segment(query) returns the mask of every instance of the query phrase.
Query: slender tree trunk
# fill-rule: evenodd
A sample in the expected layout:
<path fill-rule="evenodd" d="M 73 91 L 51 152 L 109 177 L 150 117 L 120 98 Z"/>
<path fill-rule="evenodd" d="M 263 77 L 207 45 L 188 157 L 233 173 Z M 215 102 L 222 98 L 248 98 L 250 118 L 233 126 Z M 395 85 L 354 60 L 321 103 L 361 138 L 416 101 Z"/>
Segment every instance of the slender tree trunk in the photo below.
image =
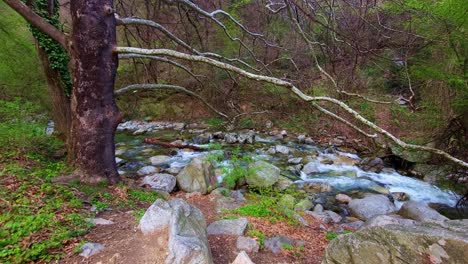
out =
<path fill-rule="evenodd" d="M 72 121 L 70 142 L 73 150 L 71 154 L 76 168 L 75 172 L 83 181 L 94 183 L 104 180 L 114 184 L 120 180 L 115 163 L 114 134 L 116 128 L 121 119 L 120 115 L 114 100 L 114 83 L 118 60 L 117 55 L 112 52 L 116 44 L 116 23 L 113 12 L 113 0 L 72 0 L 71 5 L 72 27 L 72 45 L 71 50 L 73 78 L 73 88 L 71 98 Z"/>
<path fill-rule="evenodd" d="M 42 63 L 48 86 L 48 93 L 51 99 L 52 109 L 52 118 L 55 124 L 55 128 L 59 133 L 59 137 L 69 146 L 68 142 L 70 135 L 71 122 L 71 118 L 70 99 L 66 96 L 65 92 L 65 88 L 61 79 L 60 73 L 50 67 L 50 63 L 47 55 L 45 51 L 38 46 L 36 41 L 36 49 L 38 53 L 40 59 Z"/>

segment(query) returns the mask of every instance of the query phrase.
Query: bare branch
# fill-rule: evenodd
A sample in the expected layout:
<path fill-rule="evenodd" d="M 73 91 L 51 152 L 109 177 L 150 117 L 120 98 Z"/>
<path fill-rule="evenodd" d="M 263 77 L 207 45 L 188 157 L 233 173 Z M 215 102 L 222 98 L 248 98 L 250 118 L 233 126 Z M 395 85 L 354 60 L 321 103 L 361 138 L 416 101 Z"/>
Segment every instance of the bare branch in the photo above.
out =
<path fill-rule="evenodd" d="M 44 19 L 35 13 L 27 6 L 18 0 L 4 0 L 5 3 L 13 9 L 19 14 L 29 23 L 56 41 L 63 47 L 68 50 L 67 42 L 66 37 L 63 33 L 56 28 L 50 24 Z"/>
<path fill-rule="evenodd" d="M 229 117 L 225 114 L 217 110 L 202 97 L 196 93 L 189 90 L 183 87 L 175 85 L 161 84 L 133 84 L 119 89 L 115 91 L 115 95 L 120 95 L 126 92 L 130 91 L 141 90 L 145 90 L 164 89 L 180 91 L 185 93 L 198 99 L 203 103 L 211 110 L 217 114 L 229 120 Z"/>
<path fill-rule="evenodd" d="M 117 53 L 133 53 L 149 55 L 162 55 L 180 59 L 205 63 L 216 67 L 237 73 L 249 79 L 265 82 L 284 87 L 289 89 L 297 96 L 304 101 L 311 102 L 323 101 L 333 103 L 352 115 L 357 120 L 361 123 L 387 138 L 395 144 L 405 149 L 430 152 L 441 156 L 461 166 L 468 168 L 468 163 L 462 160 L 458 159 L 443 151 L 438 149 L 405 143 L 387 131 L 379 127 L 365 118 L 342 101 L 330 97 L 322 96 L 310 96 L 305 94 L 293 84 L 284 80 L 269 76 L 255 74 L 244 70 L 235 66 L 209 58 L 201 56 L 186 54 L 177 51 L 165 49 L 146 49 L 127 47 L 117 47 L 113 50 Z"/>

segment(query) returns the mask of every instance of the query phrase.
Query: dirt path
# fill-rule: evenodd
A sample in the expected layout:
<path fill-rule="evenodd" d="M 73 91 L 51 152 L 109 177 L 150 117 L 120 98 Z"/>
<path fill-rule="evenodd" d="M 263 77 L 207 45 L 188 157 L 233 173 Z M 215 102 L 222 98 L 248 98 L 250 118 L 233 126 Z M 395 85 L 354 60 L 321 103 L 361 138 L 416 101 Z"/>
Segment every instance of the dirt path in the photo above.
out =
<path fill-rule="evenodd" d="M 86 259 L 75 254 L 71 254 L 62 259 L 60 263 L 74 264 L 83 263 L 99 263 L 106 264 L 129 263 L 133 264 L 156 263 L 164 263 L 166 256 L 165 248 L 161 248 L 163 241 L 167 240 L 167 234 L 155 234 L 151 236 L 143 236 L 139 230 L 136 218 L 129 211 L 108 211 L 97 216 L 105 219 L 112 220 L 114 224 L 105 226 L 99 225 L 94 227 L 88 234 L 84 236 L 83 240 L 102 244 L 106 247 L 101 253 Z M 268 237 L 282 235 L 304 244 L 301 250 L 282 250 L 277 255 L 267 250 L 261 250 L 257 253 L 247 253 L 255 264 L 288 263 L 300 263 L 309 264 L 320 263 L 329 240 L 325 239 L 325 231 L 320 227 L 321 223 L 310 216 L 304 216 L 310 226 L 294 226 L 279 222 L 272 223 L 266 219 L 255 217 L 247 217 L 249 221 L 249 227 L 259 230 Z M 239 252 L 236 247 L 236 236 L 213 236 L 208 237 L 215 264 L 231 263 Z M 177 197 L 184 199 L 198 208 L 202 211 L 208 224 L 220 219 L 223 215 L 216 213 L 214 195 L 202 195 L 185 198 L 185 193 L 174 193 L 171 198 Z"/>

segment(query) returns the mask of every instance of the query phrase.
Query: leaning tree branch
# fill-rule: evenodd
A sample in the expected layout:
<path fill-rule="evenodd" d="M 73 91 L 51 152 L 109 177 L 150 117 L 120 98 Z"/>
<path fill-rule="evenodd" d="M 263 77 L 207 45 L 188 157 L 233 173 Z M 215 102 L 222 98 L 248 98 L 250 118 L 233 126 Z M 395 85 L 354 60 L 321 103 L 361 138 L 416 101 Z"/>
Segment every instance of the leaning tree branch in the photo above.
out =
<path fill-rule="evenodd" d="M 210 104 L 202 97 L 196 93 L 189 90 L 183 87 L 175 85 L 161 84 L 133 84 L 119 89 L 115 91 L 115 95 L 120 95 L 129 91 L 142 90 L 148 90 L 161 89 L 174 90 L 182 92 L 194 97 L 198 99 L 203 103 L 211 110 L 217 114 L 229 120 L 229 117 L 225 114 L 219 111 Z"/>
<path fill-rule="evenodd" d="M 19 14 L 29 23 L 59 43 L 63 47 L 68 51 L 68 47 L 66 37 L 63 33 L 56 28 L 34 12 L 27 6 L 19 0 L 4 0 L 5 3 L 13 9 Z"/>
<path fill-rule="evenodd" d="M 284 87 L 289 89 L 297 96 L 301 99 L 308 102 L 314 102 L 325 101 L 336 105 L 353 116 L 357 120 L 364 125 L 375 131 L 391 141 L 395 144 L 404 149 L 409 150 L 424 151 L 439 155 L 461 166 L 468 168 L 468 163 L 453 156 L 441 150 L 433 148 L 405 143 L 389 132 L 381 128 L 365 118 L 353 109 L 343 102 L 334 98 L 323 96 L 310 96 L 305 94 L 292 83 L 275 77 L 255 74 L 232 65 L 209 58 L 201 56 L 187 54 L 172 50 L 164 49 L 147 49 L 128 47 L 117 47 L 113 50 L 117 53 L 132 53 L 150 55 L 161 55 L 191 61 L 200 62 L 211 65 L 215 67 L 234 72 L 247 78 L 252 80 L 264 82 Z"/>
<path fill-rule="evenodd" d="M 204 86 L 203 82 L 198 78 L 201 77 L 206 77 L 202 75 L 197 75 L 193 73 L 190 69 L 183 65 L 175 61 L 171 60 L 168 59 L 164 57 L 135 54 L 121 54 L 117 57 L 119 57 L 119 59 L 129 59 L 133 58 L 148 59 L 152 59 L 170 64 L 181 69 L 193 77 L 196 81 L 200 83 L 200 85 Z"/>

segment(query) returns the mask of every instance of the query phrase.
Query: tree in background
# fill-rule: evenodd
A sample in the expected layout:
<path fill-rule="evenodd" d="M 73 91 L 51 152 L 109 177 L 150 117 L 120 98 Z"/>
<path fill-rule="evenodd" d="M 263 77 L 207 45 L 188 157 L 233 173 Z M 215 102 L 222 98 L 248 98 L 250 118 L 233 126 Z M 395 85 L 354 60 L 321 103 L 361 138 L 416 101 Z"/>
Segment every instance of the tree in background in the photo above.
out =
<path fill-rule="evenodd" d="M 189 20 L 191 16 L 213 24 L 233 43 L 238 44 L 238 57 L 230 56 L 208 50 L 208 45 L 197 25 L 192 25 L 200 41 L 200 48 L 196 48 L 189 42 L 178 36 L 160 23 L 150 20 L 133 17 L 119 17 L 114 10 L 113 1 L 107 0 L 86 1 L 80 0 L 70 2 L 70 10 L 72 22 L 71 35 L 66 35 L 34 12 L 27 6 L 18 0 L 3 0 L 40 31 L 46 34 L 62 46 L 70 56 L 71 73 L 73 84 L 71 89 L 70 106 L 71 123 L 68 142 L 70 159 L 76 170 L 74 175 L 87 182 L 97 182 L 107 179 L 111 184 L 120 180 L 116 169 L 114 153 L 114 132 L 121 118 L 114 101 L 114 85 L 119 55 L 121 59 L 140 58 L 161 61 L 182 69 L 193 77 L 198 77 L 184 64 L 193 63 L 202 64 L 225 71 L 232 79 L 236 76 L 285 88 L 298 98 L 309 103 L 321 112 L 357 130 L 364 136 L 370 138 L 382 137 L 388 142 L 406 150 L 430 152 L 441 156 L 463 167 L 468 167 L 467 163 L 439 149 L 405 143 L 389 132 L 379 127 L 354 110 L 341 100 L 327 96 L 313 96 L 306 93 L 288 78 L 276 78 L 268 67 L 269 62 L 262 61 L 258 58 L 254 49 L 247 43 L 247 38 L 253 43 L 261 43 L 266 53 L 270 49 L 282 49 L 263 35 L 249 30 L 232 15 L 219 8 L 210 12 L 193 2 L 186 0 L 161 1 L 156 4 L 144 1 L 148 9 L 170 10 L 174 7 Z M 308 13 L 300 11 L 301 5 L 292 1 L 266 1 L 267 10 L 288 20 L 304 42 L 317 69 L 329 79 L 337 93 L 346 96 L 355 96 L 374 103 L 386 103 L 370 99 L 342 88 L 347 83 L 339 83 L 321 64 L 317 51 L 322 49 L 324 43 L 317 38 L 317 32 L 305 30 L 303 20 Z M 116 25 L 150 27 L 169 39 L 149 48 L 121 47 L 117 46 L 116 35 Z M 142 83 L 129 85 L 116 91 L 118 95 L 131 90 L 171 89 L 196 94 L 180 86 L 162 83 Z M 338 31 L 334 29 L 334 16 L 330 16 L 322 26 L 330 30 L 330 35 L 339 40 Z M 333 109 L 339 109 L 354 119 L 359 125 L 333 112 Z M 335 10 L 332 5 L 330 10 L 325 10 L 324 15 Z M 232 119 L 224 113 L 217 111 L 221 116 Z M 313 25 L 321 21 L 312 19 Z M 54 1 L 48 1 L 49 9 Z M 231 51 L 230 55 L 236 54 Z"/>

